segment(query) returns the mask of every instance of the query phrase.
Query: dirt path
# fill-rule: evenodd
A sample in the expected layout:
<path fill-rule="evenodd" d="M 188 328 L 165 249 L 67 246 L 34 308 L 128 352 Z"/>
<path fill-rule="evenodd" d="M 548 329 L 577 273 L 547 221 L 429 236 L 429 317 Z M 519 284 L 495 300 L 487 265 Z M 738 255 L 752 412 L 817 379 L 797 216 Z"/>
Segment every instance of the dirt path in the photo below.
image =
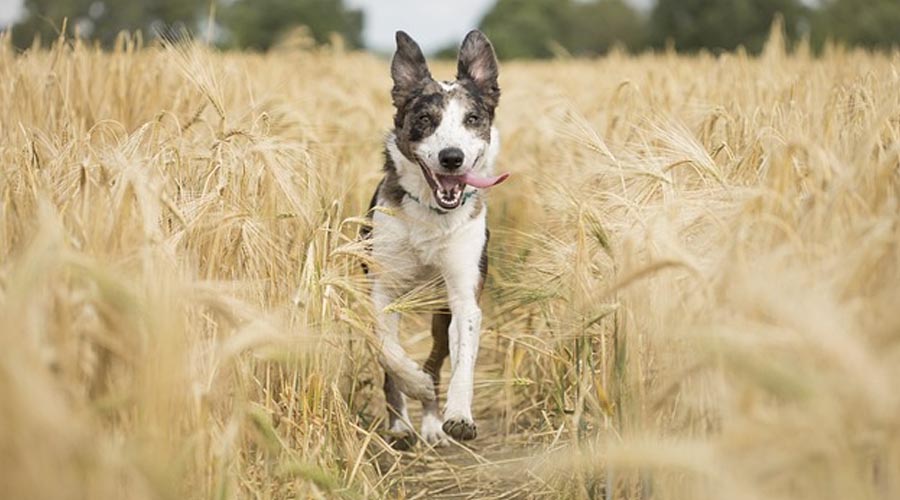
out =
<path fill-rule="evenodd" d="M 380 452 L 375 459 L 386 481 L 391 481 L 390 490 L 393 497 L 410 499 L 453 498 L 503 499 L 518 498 L 554 498 L 552 490 L 539 475 L 540 469 L 550 457 L 550 451 L 563 446 L 552 435 L 505 428 L 503 412 L 498 403 L 501 399 L 497 384 L 491 385 L 502 378 L 502 369 L 490 347 L 491 339 L 480 353 L 476 381 L 476 400 L 473 408 L 478 428 L 478 438 L 464 443 L 452 443 L 444 447 L 430 448 L 420 441 L 409 452 Z M 431 343 L 420 336 L 421 341 L 407 347 L 415 359 L 423 358 Z M 421 421 L 421 405 L 412 401 L 409 409 L 412 423 L 417 427 Z M 444 367 L 444 380 L 449 380 L 448 363 Z M 383 406 L 369 408 L 376 414 L 383 410 Z"/>
<path fill-rule="evenodd" d="M 532 498 L 546 498 L 552 496 L 551 490 L 533 471 L 545 461 L 547 456 L 543 447 L 528 443 L 526 434 L 505 436 L 492 419 L 476 416 L 479 426 L 479 437 L 465 444 L 453 443 L 448 446 L 430 449 L 421 442 L 409 452 L 401 452 L 393 456 L 386 454 L 380 456 L 378 462 L 384 474 L 397 467 L 399 481 L 390 489 L 399 498 L 476 498 L 483 499 Z"/>

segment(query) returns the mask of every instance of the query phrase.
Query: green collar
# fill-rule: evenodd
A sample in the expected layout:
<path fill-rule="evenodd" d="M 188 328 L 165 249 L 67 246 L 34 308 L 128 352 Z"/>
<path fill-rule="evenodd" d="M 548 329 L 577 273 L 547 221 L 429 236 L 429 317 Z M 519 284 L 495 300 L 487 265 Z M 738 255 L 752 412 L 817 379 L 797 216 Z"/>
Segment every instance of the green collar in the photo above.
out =
<path fill-rule="evenodd" d="M 429 204 L 425 204 L 420 201 L 417 197 L 408 192 L 404 190 L 405 196 L 409 198 L 419 204 L 426 206 L 431 210 L 436 213 L 440 215 L 444 215 L 450 212 L 449 211 L 432 206 Z M 472 191 L 464 192 L 462 201 L 459 206 L 461 207 L 465 205 L 467 201 L 473 197 L 477 193 L 477 189 Z"/>

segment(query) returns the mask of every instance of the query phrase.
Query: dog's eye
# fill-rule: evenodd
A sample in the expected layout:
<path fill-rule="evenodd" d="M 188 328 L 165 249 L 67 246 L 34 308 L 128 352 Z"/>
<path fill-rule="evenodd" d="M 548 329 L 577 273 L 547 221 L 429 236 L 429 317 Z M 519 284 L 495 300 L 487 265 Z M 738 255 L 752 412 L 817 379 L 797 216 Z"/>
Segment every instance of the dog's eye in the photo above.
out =
<path fill-rule="evenodd" d="M 465 119 L 465 123 L 468 125 L 474 125 L 472 126 L 479 124 L 481 120 L 480 116 L 474 113 L 470 113 L 472 114 L 467 115 Z"/>
<path fill-rule="evenodd" d="M 431 125 L 432 121 L 431 117 L 430 116 L 426 114 L 422 114 L 417 117 L 417 121 L 419 125 L 423 126 L 427 126 Z"/>

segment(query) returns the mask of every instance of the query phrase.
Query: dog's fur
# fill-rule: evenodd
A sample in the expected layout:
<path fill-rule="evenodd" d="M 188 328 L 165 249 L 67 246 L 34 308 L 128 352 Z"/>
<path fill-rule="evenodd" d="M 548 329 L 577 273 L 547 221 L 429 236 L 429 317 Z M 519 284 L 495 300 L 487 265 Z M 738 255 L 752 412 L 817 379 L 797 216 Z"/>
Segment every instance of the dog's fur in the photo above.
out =
<path fill-rule="evenodd" d="M 486 225 L 486 207 L 483 189 L 462 183 L 460 175 L 489 176 L 500 145 L 497 131 L 493 126 L 494 111 L 499 102 L 498 66 L 492 45 L 480 31 L 470 31 L 460 47 L 456 80 L 452 82 L 434 81 L 419 46 L 404 31 L 396 34 L 397 49 L 391 64 L 393 103 L 395 107 L 394 128 L 386 140 L 384 175 L 373 197 L 369 212 L 373 228 L 365 233 L 375 266 L 369 273 L 373 280 L 372 298 L 376 317 L 376 335 L 381 344 L 380 361 L 385 371 L 384 388 L 388 408 L 389 424 L 395 448 L 406 448 L 415 441 L 406 406 L 406 396 L 420 400 L 425 407 L 420 435 L 430 444 L 445 444 L 448 435 L 457 440 L 473 439 L 477 434 L 472 412 L 474 366 L 478 351 L 482 315 L 478 302 L 487 269 L 486 247 L 489 235 Z M 399 314 L 386 309 L 397 298 L 436 274 L 445 284 L 449 309 L 432 315 L 433 347 L 423 369 L 406 354 L 398 341 Z M 438 388 L 441 366 L 449 353 L 452 371 L 442 417 L 438 405 Z M 461 164 L 452 170 L 445 167 L 444 158 L 451 149 L 461 154 Z M 374 211 L 376 206 L 389 208 Z"/>

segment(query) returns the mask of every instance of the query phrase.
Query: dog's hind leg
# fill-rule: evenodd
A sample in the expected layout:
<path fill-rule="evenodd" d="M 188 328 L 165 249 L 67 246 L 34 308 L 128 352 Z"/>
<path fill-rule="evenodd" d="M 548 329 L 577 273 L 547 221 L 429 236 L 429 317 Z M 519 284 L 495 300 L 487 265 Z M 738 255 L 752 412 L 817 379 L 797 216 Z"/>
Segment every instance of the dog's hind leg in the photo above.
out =
<path fill-rule="evenodd" d="M 416 441 L 416 437 L 410 423 L 405 396 L 397 386 L 393 377 L 386 371 L 383 386 L 388 414 L 389 424 L 389 442 L 395 449 L 402 450 L 406 450 L 412 447 Z"/>
<path fill-rule="evenodd" d="M 431 352 L 424 366 L 425 372 L 429 374 L 433 380 L 435 399 L 423 402 L 423 417 L 421 431 L 421 435 L 426 442 L 433 445 L 442 445 L 447 444 L 446 435 L 441 428 L 443 424 L 438 406 L 440 375 L 442 365 L 449 353 L 449 345 L 448 336 L 450 323 L 452 318 L 449 310 L 445 310 L 432 315 L 432 336 L 433 342 Z"/>

